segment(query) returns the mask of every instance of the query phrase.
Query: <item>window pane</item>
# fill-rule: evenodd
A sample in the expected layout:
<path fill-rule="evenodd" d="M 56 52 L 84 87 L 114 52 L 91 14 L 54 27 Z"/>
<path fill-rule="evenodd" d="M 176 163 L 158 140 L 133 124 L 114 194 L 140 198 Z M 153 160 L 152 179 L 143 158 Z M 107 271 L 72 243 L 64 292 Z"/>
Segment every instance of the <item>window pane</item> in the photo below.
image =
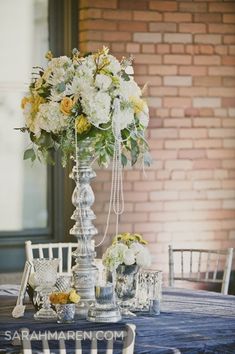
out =
<path fill-rule="evenodd" d="M 48 213 L 47 208 L 47 170 L 46 166 L 37 162 L 33 164 L 28 161 L 23 161 L 23 150 L 30 144 L 29 137 L 13 128 L 25 126 L 20 104 L 21 99 L 27 90 L 33 66 L 44 65 L 43 57 L 48 48 L 48 0 L 0 0 L 0 117 L 0 192 L 0 231 L 17 231 L 30 228 L 45 228 L 47 224 Z"/>

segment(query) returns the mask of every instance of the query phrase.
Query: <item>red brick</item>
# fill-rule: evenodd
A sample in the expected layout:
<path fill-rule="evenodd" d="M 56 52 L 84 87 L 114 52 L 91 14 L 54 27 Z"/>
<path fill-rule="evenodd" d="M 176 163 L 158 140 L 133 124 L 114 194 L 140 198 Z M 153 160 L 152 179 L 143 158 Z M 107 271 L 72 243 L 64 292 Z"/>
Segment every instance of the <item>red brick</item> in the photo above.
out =
<path fill-rule="evenodd" d="M 170 33 L 165 33 L 163 36 L 165 44 L 166 43 L 191 43 L 192 41 L 192 34 L 188 34 Z"/>
<path fill-rule="evenodd" d="M 168 12 L 164 13 L 164 20 L 167 22 L 173 22 L 175 23 L 180 22 L 178 23 L 187 22 L 191 22 L 192 20 L 192 14 L 190 13 L 182 13 L 178 12 L 172 13 L 166 13 Z"/>
<path fill-rule="evenodd" d="M 148 191 L 161 190 L 163 186 L 163 182 L 159 181 L 152 181 L 154 182 L 146 181 L 137 181 L 139 182 L 134 182 L 134 190 L 139 191 L 143 190 L 144 191 Z"/>
<path fill-rule="evenodd" d="M 173 87 L 153 87 L 151 88 L 150 89 L 150 95 L 153 96 L 166 96 L 164 95 L 172 96 L 176 96 L 177 94 L 177 88 Z"/>
<path fill-rule="evenodd" d="M 140 44 L 136 43 L 128 43 L 126 46 L 126 48 L 127 52 L 132 53 L 139 53 L 140 51 Z"/>
<path fill-rule="evenodd" d="M 222 190 L 217 189 L 219 190 L 208 190 L 207 193 L 208 199 L 231 199 L 235 198 L 235 191 L 233 190 L 226 190 L 220 189 Z"/>
<path fill-rule="evenodd" d="M 194 118 L 193 121 L 193 125 L 196 127 L 220 127 L 221 125 L 221 119 L 219 118 L 211 118 L 202 117 L 198 118 Z"/>
<path fill-rule="evenodd" d="M 178 134 L 176 130 L 174 129 L 169 129 L 163 128 L 165 129 L 152 129 L 150 133 L 151 138 L 155 139 L 168 138 L 177 138 L 178 136 Z"/>
<path fill-rule="evenodd" d="M 190 138 L 194 139 L 205 138 L 207 137 L 207 131 L 206 129 L 198 128 L 193 128 L 191 129 L 181 129 L 179 133 L 180 138 Z"/>
<path fill-rule="evenodd" d="M 199 148 L 218 148 L 222 147 L 222 140 L 216 139 L 203 139 L 201 140 L 199 139 L 194 141 L 194 146 L 196 149 Z"/>
<path fill-rule="evenodd" d="M 192 189 L 192 185 L 191 181 L 179 181 L 173 180 L 175 181 L 165 181 L 164 184 L 164 189 L 167 190 L 175 190 L 173 191 L 182 190 L 190 190 Z"/>
<path fill-rule="evenodd" d="M 80 0 L 79 4 L 80 8 L 88 7 L 93 8 L 117 8 L 117 0 L 108 0 L 110 1 L 104 0 L 96 0 L 95 2 L 92 0 Z"/>
<path fill-rule="evenodd" d="M 222 64 L 225 65 L 235 65 L 235 56 L 223 56 L 222 59 Z"/>
<path fill-rule="evenodd" d="M 164 58 L 164 63 L 167 64 L 179 64 L 184 65 L 191 64 L 192 60 L 192 57 L 189 55 L 165 55 Z"/>
<path fill-rule="evenodd" d="M 106 30 L 110 31 L 118 29 L 117 28 L 117 24 L 112 21 L 107 21 L 99 19 L 91 19 L 93 20 L 80 21 L 79 27 L 81 31 L 84 30 Z"/>
<path fill-rule="evenodd" d="M 235 148 L 235 139 L 224 139 L 224 140 L 223 144 L 225 148 Z"/>
<path fill-rule="evenodd" d="M 102 16 L 102 11 L 99 9 L 83 9 L 85 10 L 80 10 L 79 13 L 79 19 L 82 20 L 96 18 L 101 18 Z"/>
<path fill-rule="evenodd" d="M 157 180 L 168 180 L 170 177 L 170 171 L 162 170 L 163 171 L 158 171 L 156 176 Z"/>
<path fill-rule="evenodd" d="M 162 14 L 158 13 L 159 12 L 141 11 L 134 11 L 133 16 L 134 16 L 134 20 L 141 21 L 149 22 L 150 21 L 161 21 L 162 19 Z"/>
<path fill-rule="evenodd" d="M 160 210 L 160 212 L 163 208 L 163 203 L 161 202 L 145 202 L 139 203 L 138 201 L 135 205 L 135 210 L 138 211 L 155 211 Z"/>
<path fill-rule="evenodd" d="M 132 10 L 147 10 L 148 6 L 148 1 L 146 0 L 137 1 L 137 2 L 123 0 L 119 0 L 119 7 L 123 9 Z"/>
<path fill-rule="evenodd" d="M 183 44 L 172 44 L 171 47 L 171 53 L 174 54 L 181 54 L 185 52 L 185 49 Z"/>
<path fill-rule="evenodd" d="M 179 139 L 177 140 L 166 140 L 165 143 L 165 148 L 168 149 L 180 149 L 191 148 L 193 147 L 193 143 L 192 140 Z"/>
<path fill-rule="evenodd" d="M 165 86 L 191 86 L 192 84 L 192 77 L 190 76 L 165 76 L 163 81 Z"/>
<path fill-rule="evenodd" d="M 175 23 L 159 22 L 149 23 L 149 28 L 151 32 L 164 32 L 162 33 L 169 32 L 176 32 L 176 25 Z"/>
<path fill-rule="evenodd" d="M 187 117 L 194 117 L 199 115 L 199 110 L 195 108 L 189 107 L 191 108 L 186 108 L 184 111 L 184 115 Z"/>
<path fill-rule="evenodd" d="M 112 43 L 111 47 L 113 52 L 117 53 L 117 52 L 121 53 L 119 52 L 123 53 L 125 50 L 125 44 L 123 43 Z"/>
<path fill-rule="evenodd" d="M 153 157 L 154 158 L 158 160 L 167 160 L 176 159 L 177 157 L 177 151 L 173 150 L 153 150 L 152 149 L 151 154 Z"/>
<path fill-rule="evenodd" d="M 207 150 L 207 157 L 210 159 L 218 159 L 233 158 L 235 157 L 235 153 L 234 149 L 213 149 L 211 150 Z"/>
<path fill-rule="evenodd" d="M 179 24 L 179 32 L 188 33 L 193 33 L 191 34 L 198 33 L 206 33 L 206 25 L 201 23 L 183 23 Z"/>
<path fill-rule="evenodd" d="M 197 3 L 187 2 L 182 2 L 181 0 L 179 8 L 180 12 L 190 12 L 194 13 L 207 12 L 207 3 L 201 3 L 195 2 Z"/>
<path fill-rule="evenodd" d="M 180 66 L 179 69 L 179 74 L 184 75 L 191 75 L 195 77 L 199 76 L 203 76 L 207 75 L 207 70 L 209 69 L 205 66 L 197 66 L 199 67 L 193 66 Z"/>
<path fill-rule="evenodd" d="M 126 42 L 131 40 L 131 33 L 127 32 L 122 32 L 118 31 L 120 32 L 103 32 L 102 35 L 103 40 L 108 41 L 124 41 Z"/>
<path fill-rule="evenodd" d="M 208 95 L 210 96 L 212 96 L 216 97 L 214 96 L 230 97 L 234 97 L 235 93 L 235 89 L 233 88 L 228 88 L 224 87 L 221 93 L 221 88 L 219 87 L 212 87 L 208 89 Z M 222 99 L 223 101 L 223 98 Z"/>
<path fill-rule="evenodd" d="M 162 39 L 161 34 L 157 33 L 151 33 L 139 32 L 135 33 L 134 34 L 134 40 L 135 42 L 152 43 L 157 43 L 161 42 Z"/>
<path fill-rule="evenodd" d="M 229 46 L 221 45 L 217 45 L 219 46 L 215 46 L 214 49 L 216 54 L 225 55 L 227 54 L 229 48 L 227 47 Z"/>
<path fill-rule="evenodd" d="M 178 7 L 178 5 L 176 1 L 163 1 L 157 0 L 159 1 L 152 0 L 154 1 L 150 1 L 149 6 L 150 9 L 152 10 L 156 10 L 162 12 L 166 12 L 177 11 Z"/>
<path fill-rule="evenodd" d="M 210 45 L 215 44 L 221 44 L 222 40 L 222 36 L 217 34 L 196 34 L 195 37 L 195 43 L 210 44 Z"/>
<path fill-rule="evenodd" d="M 203 55 L 195 55 L 194 58 L 194 64 L 197 65 L 220 65 L 221 61 L 221 60 L 220 56 L 216 55 L 207 55 L 209 56 Z"/>
<path fill-rule="evenodd" d="M 235 107 L 235 98 L 222 98 L 222 107 Z"/>
<path fill-rule="evenodd" d="M 221 161 L 219 160 L 210 160 L 204 159 L 206 160 L 198 160 L 194 161 L 193 165 L 193 169 L 209 169 L 220 168 L 221 166 Z"/>
<path fill-rule="evenodd" d="M 228 34 L 230 33 L 233 34 L 235 33 L 235 25 L 229 24 L 209 24 L 209 33 L 216 33 L 223 34 L 221 33 Z M 234 10 L 235 12 L 235 9 Z"/>
<path fill-rule="evenodd" d="M 165 166 L 166 170 L 191 170 L 192 168 L 192 161 L 188 160 L 174 160 L 170 161 L 166 161 Z"/>
<path fill-rule="evenodd" d="M 187 178 L 191 180 L 199 180 L 212 179 L 213 175 L 213 171 L 209 170 L 203 170 L 199 169 L 201 170 L 197 170 L 189 171 L 187 173 Z"/>
<path fill-rule="evenodd" d="M 111 19 L 120 21 L 131 20 L 132 18 L 132 12 L 130 11 L 125 10 L 121 10 L 117 9 L 119 10 L 104 10 L 103 13 L 103 18 L 106 19 Z"/>
<path fill-rule="evenodd" d="M 123 21 L 118 24 L 118 29 L 121 31 L 138 32 L 148 31 L 147 30 L 147 23 L 141 22 L 137 22 L 129 21 L 127 22 Z"/>
<path fill-rule="evenodd" d="M 162 58 L 160 55 L 154 54 L 136 54 L 135 57 L 135 63 L 152 64 L 161 64 Z"/>
<path fill-rule="evenodd" d="M 189 149 L 185 150 L 180 150 L 179 153 L 179 158 L 186 159 L 194 159 L 192 160 L 204 158 L 206 157 L 206 154 L 204 150 L 194 149 L 191 150 Z"/>
<path fill-rule="evenodd" d="M 150 200 L 157 201 L 172 200 L 176 200 L 178 196 L 178 192 L 176 191 L 159 191 L 155 192 L 151 192 L 150 195 Z"/>
<path fill-rule="evenodd" d="M 143 75 L 141 76 L 135 76 L 136 81 L 141 85 L 145 85 L 143 84 L 148 83 L 148 85 L 156 86 L 160 86 L 162 83 L 162 79 L 160 77 L 156 76 L 153 76 Z"/>
<path fill-rule="evenodd" d="M 216 86 L 220 87 L 221 85 L 221 79 L 218 75 L 218 77 L 214 76 L 215 77 L 209 76 L 204 76 L 200 77 L 195 77 L 193 80 L 193 84 L 196 86 L 212 87 L 216 87 Z"/>
<path fill-rule="evenodd" d="M 218 2 L 210 3 L 209 6 L 209 12 L 217 12 L 223 14 L 229 12 L 233 13 L 235 9 L 234 10 L 234 5 L 233 0 L 231 3 L 227 2 Z"/>
<path fill-rule="evenodd" d="M 177 118 L 171 118 L 167 119 L 164 119 L 163 125 L 165 126 L 163 127 L 179 127 L 177 128 L 184 127 L 191 127 L 192 124 L 190 119 L 186 118 L 187 119 Z"/>
<path fill-rule="evenodd" d="M 235 87 L 235 77 L 224 77 L 223 79 L 222 77 L 222 82 L 225 87 Z"/>
<path fill-rule="evenodd" d="M 145 53 L 155 53 L 155 45 L 153 44 L 143 44 L 142 47 L 142 52 Z"/>
<path fill-rule="evenodd" d="M 173 75 L 177 74 L 177 66 L 175 65 L 150 65 L 149 68 L 149 74 L 156 75 Z"/>
<path fill-rule="evenodd" d="M 218 129 L 214 128 L 216 129 L 210 129 L 209 132 L 209 137 L 216 138 L 226 138 L 235 137 L 235 129 L 230 129 L 222 128 Z"/>
<path fill-rule="evenodd" d="M 223 22 L 226 23 L 230 23 L 234 24 L 235 22 L 235 14 L 223 14 Z M 235 9 L 234 10 L 235 12 Z"/>
<path fill-rule="evenodd" d="M 135 75 L 143 75 L 147 74 L 148 70 L 148 66 L 143 64 L 139 65 L 141 64 L 135 64 L 134 62 L 134 67 Z"/>
<path fill-rule="evenodd" d="M 172 180 L 185 180 L 185 171 L 173 171 L 171 175 Z"/>
<path fill-rule="evenodd" d="M 166 97 L 162 99 L 164 100 L 163 101 L 164 107 L 169 107 L 167 108 L 175 107 L 173 108 L 180 107 L 186 107 L 191 106 L 191 99 L 186 97 Z"/>
<path fill-rule="evenodd" d="M 218 13 L 195 13 L 194 16 L 194 22 L 209 23 L 218 23 L 222 22 L 222 14 Z"/>
<path fill-rule="evenodd" d="M 229 66 L 219 66 L 213 67 L 213 66 L 209 68 L 209 75 L 216 76 L 234 76 L 235 74 L 235 67 Z"/>
<path fill-rule="evenodd" d="M 179 90 L 179 95 L 182 96 L 187 96 L 192 97 L 201 95 L 203 96 L 207 94 L 207 89 L 202 87 L 181 87 Z"/>
<path fill-rule="evenodd" d="M 205 108 L 210 107 L 216 108 L 214 107 L 220 107 L 221 105 L 221 99 L 219 98 L 212 98 L 197 97 L 193 98 L 193 107 L 207 107 Z"/>
<path fill-rule="evenodd" d="M 235 36 L 233 35 L 224 35 L 223 40 L 224 44 L 235 44 Z"/>

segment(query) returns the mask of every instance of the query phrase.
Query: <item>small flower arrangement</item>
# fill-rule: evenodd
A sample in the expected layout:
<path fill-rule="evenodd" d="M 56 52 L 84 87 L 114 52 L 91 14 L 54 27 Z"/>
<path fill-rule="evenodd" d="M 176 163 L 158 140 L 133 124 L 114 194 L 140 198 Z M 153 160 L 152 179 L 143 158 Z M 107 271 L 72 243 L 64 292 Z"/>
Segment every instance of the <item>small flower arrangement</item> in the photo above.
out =
<path fill-rule="evenodd" d="M 33 146 L 25 151 L 24 158 L 33 160 L 37 159 L 43 159 L 48 163 L 54 163 L 52 151 L 60 149 L 62 158 L 62 165 L 65 166 L 69 157 L 74 154 L 76 141 L 75 136 L 76 133 L 78 143 L 87 138 L 90 138 L 90 146 L 99 165 L 107 166 L 114 154 L 115 139 L 114 134 L 114 126 L 117 121 L 121 132 L 122 162 L 124 166 L 128 164 L 128 159 L 133 166 L 139 157 L 143 157 L 144 164 L 149 165 L 150 161 L 147 144 L 144 135 L 149 119 L 149 110 L 146 102 L 142 97 L 143 92 L 133 78 L 132 58 L 124 58 L 120 61 L 110 54 L 107 47 L 92 54 L 82 55 L 74 48 L 71 57 L 65 56 L 54 58 L 51 52 L 47 53 L 48 64 L 46 68 L 36 67 L 34 69 L 32 81 L 29 87 L 29 92 L 22 100 L 21 104 L 25 119 L 25 126 L 19 130 L 28 132 Z M 115 102 L 119 104 L 120 112 L 116 115 Z"/>
<path fill-rule="evenodd" d="M 118 266 L 122 264 L 127 265 L 131 265 L 136 264 L 141 267 L 149 267 L 151 263 L 151 256 L 149 251 L 146 246 L 147 242 L 143 238 L 141 235 L 137 234 L 123 233 L 124 234 L 117 235 L 114 239 L 112 244 L 106 251 L 103 256 L 103 264 L 110 270 L 114 270 L 118 268 Z"/>
<path fill-rule="evenodd" d="M 67 304 L 78 303 L 80 300 L 80 295 L 76 293 L 76 291 L 77 290 L 73 289 L 71 291 L 67 293 L 65 292 L 57 292 L 51 293 L 50 298 L 50 302 L 54 305 L 58 305 L 58 304 L 62 305 Z"/>

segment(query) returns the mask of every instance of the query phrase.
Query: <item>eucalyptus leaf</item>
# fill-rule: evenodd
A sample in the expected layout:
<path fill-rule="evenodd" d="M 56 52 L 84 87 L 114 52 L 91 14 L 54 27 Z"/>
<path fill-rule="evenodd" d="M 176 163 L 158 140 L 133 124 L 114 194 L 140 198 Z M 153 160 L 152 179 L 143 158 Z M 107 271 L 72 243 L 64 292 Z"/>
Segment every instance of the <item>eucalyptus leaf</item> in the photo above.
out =
<path fill-rule="evenodd" d="M 24 153 L 23 159 L 25 160 L 30 159 L 33 161 L 37 158 L 36 157 L 35 152 L 33 148 L 29 148 L 31 149 L 27 149 Z"/>

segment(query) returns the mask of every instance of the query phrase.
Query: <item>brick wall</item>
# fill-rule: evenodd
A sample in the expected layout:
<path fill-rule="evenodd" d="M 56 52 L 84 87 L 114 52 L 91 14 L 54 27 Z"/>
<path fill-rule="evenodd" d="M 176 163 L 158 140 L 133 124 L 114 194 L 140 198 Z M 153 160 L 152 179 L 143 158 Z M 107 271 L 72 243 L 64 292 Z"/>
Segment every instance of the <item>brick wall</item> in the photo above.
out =
<path fill-rule="evenodd" d="M 235 1 L 217 0 L 174 1 L 146 0 L 80 0 L 80 51 L 93 51 L 105 45 L 109 46 L 113 54 L 120 58 L 131 54 L 135 56 L 135 78 L 142 87 L 148 81 L 147 95 L 151 113 L 150 125 L 148 135 L 154 163 L 148 171 L 146 180 L 140 168 L 124 171 L 125 188 L 125 214 L 121 217 L 120 224 L 121 231 L 141 232 L 149 240 L 150 248 L 154 255 L 154 263 L 165 270 L 167 269 L 167 247 L 169 243 L 178 246 L 221 248 L 235 246 L 235 49 Z M 102 234 L 108 205 L 110 181 L 110 170 L 99 170 L 97 179 L 93 185 L 96 195 L 95 211 L 97 215 L 96 224 Z"/>

